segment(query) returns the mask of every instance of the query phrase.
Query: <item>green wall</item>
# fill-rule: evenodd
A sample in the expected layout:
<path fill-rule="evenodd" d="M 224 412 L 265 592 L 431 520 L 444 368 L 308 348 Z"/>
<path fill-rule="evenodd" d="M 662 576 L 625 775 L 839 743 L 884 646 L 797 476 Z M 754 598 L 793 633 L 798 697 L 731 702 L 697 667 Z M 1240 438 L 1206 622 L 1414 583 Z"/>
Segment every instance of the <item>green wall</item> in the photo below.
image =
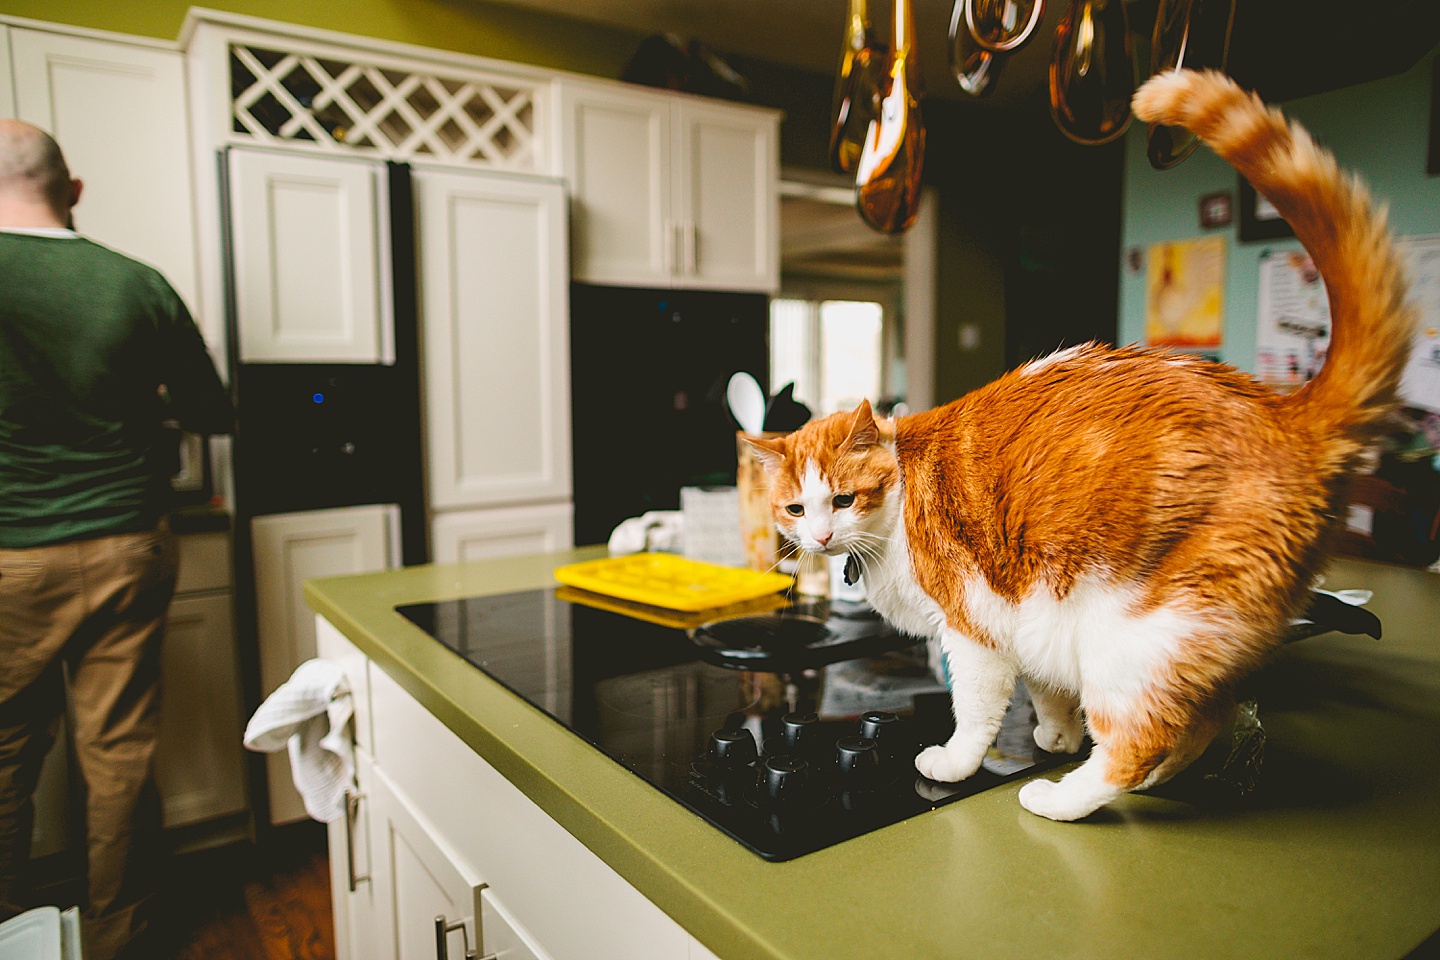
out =
<path fill-rule="evenodd" d="M 1426 175 L 1432 55 L 1428 55 L 1415 67 L 1404 74 L 1282 104 L 1284 111 L 1303 124 L 1347 166 L 1370 183 L 1373 194 L 1390 205 L 1392 230 L 1399 235 L 1440 234 L 1440 178 Z M 1154 171 L 1144 156 L 1144 126 L 1137 126 L 1126 137 L 1122 250 L 1143 249 L 1152 243 L 1211 234 L 1225 235 L 1227 245 L 1222 359 L 1248 371 L 1255 369 L 1259 263 L 1265 251 L 1298 248 L 1296 240 L 1239 242 L 1238 213 L 1230 226 L 1203 231 L 1198 224 L 1198 199 L 1206 194 L 1238 191 L 1234 170 L 1203 148 L 1171 171 Z M 1145 274 L 1127 267 L 1122 256 L 1119 338 L 1124 343 L 1143 340 L 1145 315 Z"/>
<path fill-rule="evenodd" d="M 199 6 L 306 26 L 608 77 L 618 77 L 641 38 L 639 34 L 478 0 L 220 0 L 206 0 Z M 191 4 L 183 0 L 140 0 L 134 3 L 111 0 L 0 0 L 0 13 L 91 28 L 175 40 Z"/>

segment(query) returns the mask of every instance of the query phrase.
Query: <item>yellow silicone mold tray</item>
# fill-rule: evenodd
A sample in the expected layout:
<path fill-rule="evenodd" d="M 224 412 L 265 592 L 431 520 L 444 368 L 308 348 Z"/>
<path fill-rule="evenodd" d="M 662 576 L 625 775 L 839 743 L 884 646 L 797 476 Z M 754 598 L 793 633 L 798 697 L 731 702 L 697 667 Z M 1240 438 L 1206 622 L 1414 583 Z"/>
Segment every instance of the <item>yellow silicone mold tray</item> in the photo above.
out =
<path fill-rule="evenodd" d="M 714 565 L 666 553 L 638 553 L 563 566 L 554 571 L 555 578 L 562 583 L 577 588 L 663 608 L 692 612 L 713 609 L 772 594 L 790 588 L 794 582 L 789 576 Z"/>

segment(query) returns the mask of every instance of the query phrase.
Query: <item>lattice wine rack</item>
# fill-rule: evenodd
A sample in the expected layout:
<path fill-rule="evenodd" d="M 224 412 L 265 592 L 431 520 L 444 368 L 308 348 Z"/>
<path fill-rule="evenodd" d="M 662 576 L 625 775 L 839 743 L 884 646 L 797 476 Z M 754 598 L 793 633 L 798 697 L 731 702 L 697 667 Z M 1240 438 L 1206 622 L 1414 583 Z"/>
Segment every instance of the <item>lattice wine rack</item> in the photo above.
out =
<path fill-rule="evenodd" d="M 371 153 L 394 159 L 429 158 L 445 162 L 532 171 L 539 165 L 535 143 L 535 88 L 519 82 L 452 77 L 372 65 L 338 58 L 283 52 L 250 45 L 230 44 L 230 59 L 234 133 L 261 141 L 309 142 L 334 151 Z"/>

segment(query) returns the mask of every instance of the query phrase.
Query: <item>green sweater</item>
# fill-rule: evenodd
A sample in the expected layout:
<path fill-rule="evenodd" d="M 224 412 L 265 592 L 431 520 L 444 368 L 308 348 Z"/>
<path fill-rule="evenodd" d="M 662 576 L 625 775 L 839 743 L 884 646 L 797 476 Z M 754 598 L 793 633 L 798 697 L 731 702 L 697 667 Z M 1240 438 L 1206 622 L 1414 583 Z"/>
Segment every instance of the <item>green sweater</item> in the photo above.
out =
<path fill-rule="evenodd" d="M 0 548 L 22 548 L 153 528 L 169 504 L 169 477 L 175 468 L 175 433 L 162 427 L 163 420 L 177 420 L 184 429 L 204 433 L 228 433 L 233 427 L 233 409 L 199 332 L 180 298 L 156 270 L 83 238 L 54 237 L 0 232 Z"/>

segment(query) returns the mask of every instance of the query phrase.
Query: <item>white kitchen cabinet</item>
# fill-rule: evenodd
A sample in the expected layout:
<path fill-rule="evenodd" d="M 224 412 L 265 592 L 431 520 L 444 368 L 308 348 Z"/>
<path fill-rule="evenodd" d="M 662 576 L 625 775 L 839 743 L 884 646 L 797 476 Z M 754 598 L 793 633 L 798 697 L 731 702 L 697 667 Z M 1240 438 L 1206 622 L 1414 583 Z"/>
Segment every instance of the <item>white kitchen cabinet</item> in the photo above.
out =
<path fill-rule="evenodd" d="M 242 362 L 351 363 L 393 363 L 393 331 L 390 286 L 388 206 L 384 166 L 369 160 L 299 155 L 235 148 L 229 151 L 230 196 L 236 324 Z"/>
<path fill-rule="evenodd" d="M 566 503 L 534 506 L 506 507 L 441 513 L 435 516 L 432 525 L 432 551 L 436 563 L 463 562 L 500 557 L 553 552 L 573 547 L 573 505 Z"/>
<path fill-rule="evenodd" d="M 345 817 L 326 825 L 330 855 L 332 908 L 337 958 L 348 960 L 383 960 L 375 934 L 375 912 L 374 859 L 370 844 L 371 803 L 369 794 L 373 780 L 370 728 L 369 660 L 329 623 L 322 619 L 316 621 L 317 655 L 339 666 L 345 672 L 351 690 L 353 707 L 351 730 L 356 750 L 355 788 L 348 794 Z"/>
<path fill-rule="evenodd" d="M 563 189 L 558 182 L 481 173 L 417 168 L 414 173 L 425 407 L 430 504 L 433 510 L 564 499 L 570 496 L 568 297 Z"/>
<path fill-rule="evenodd" d="M 526 934 L 495 893 L 488 887 L 480 891 L 481 928 L 484 956 L 492 956 L 497 960 L 550 960 L 548 954 Z"/>
<path fill-rule="evenodd" d="M 538 946 L 553 960 L 686 960 L 691 937 L 680 927 L 523 794 L 376 665 L 371 666 L 371 692 L 377 762 L 391 782 L 401 788 L 439 838 L 489 884 L 488 890 L 503 903 L 508 925 L 524 943 Z M 482 930 L 483 954 L 493 949 L 487 932 Z"/>
<path fill-rule="evenodd" d="M 471 947 L 498 960 L 715 960 L 714 955 L 540 809 L 359 650 L 322 616 L 316 618 L 321 654 L 342 665 L 356 693 L 356 720 L 362 736 L 373 735 L 372 750 L 357 749 L 361 795 L 356 829 L 369 829 L 368 846 L 354 842 L 355 860 L 348 859 L 344 830 L 331 825 L 332 890 L 336 891 L 337 959 L 352 960 L 373 956 L 355 933 L 370 921 L 372 949 L 382 957 L 435 957 L 434 918 L 442 914 L 450 923 L 478 916 L 479 942 L 468 926 Z M 350 863 L 371 875 L 350 894 Z M 458 931 L 448 941 L 450 958 L 461 957 Z M 425 952 L 411 953 L 412 942 L 425 944 Z M 355 918 L 373 908 L 373 919 Z M 373 898 L 363 891 L 373 884 Z"/>
<path fill-rule="evenodd" d="M 564 129 L 564 169 L 572 191 L 574 278 L 581 281 L 628 286 L 696 288 L 774 292 L 778 287 L 778 114 L 770 110 L 566 79 L 561 84 L 561 106 Z"/>
<path fill-rule="evenodd" d="M 158 268 L 194 311 L 198 302 L 195 230 L 183 60 L 179 52 L 136 40 L 134 44 L 11 26 L 9 32 L 10 72 L 0 70 L 0 106 L 8 103 L 3 90 L 13 75 L 14 115 L 47 130 L 60 143 L 73 176 L 81 178 L 86 185 L 74 215 L 77 229 L 84 235 Z M 212 338 L 219 332 L 201 325 Z"/>
<path fill-rule="evenodd" d="M 480 892 L 485 885 L 470 864 L 455 852 L 425 819 L 412 800 L 377 767 L 372 772 L 367 794 L 370 808 L 371 849 L 375 855 L 372 878 L 376 906 L 374 932 L 379 954 L 397 960 L 438 960 L 466 958 L 470 948 L 479 946 Z M 447 946 L 443 954 L 438 947 L 441 938 Z"/>
<path fill-rule="evenodd" d="M 236 653 L 232 592 L 228 590 L 176 595 L 170 606 L 161 666 L 164 689 L 155 776 L 163 801 L 165 827 L 182 826 L 242 812 L 246 809 L 244 760 L 240 742 L 244 726 Z"/>
<path fill-rule="evenodd" d="M 305 605 L 302 586 L 307 579 L 378 571 L 398 566 L 398 509 L 392 505 L 371 505 L 256 517 L 251 521 L 261 688 L 262 696 L 269 696 L 303 662 L 317 656 L 314 616 Z M 306 817 L 302 801 L 293 786 L 286 751 L 266 755 L 270 821 L 276 824 L 292 822 Z"/>
<path fill-rule="evenodd" d="M 346 816 L 327 825 L 327 837 L 330 853 L 332 904 L 336 957 L 351 960 L 384 960 L 391 955 L 384 950 L 376 934 L 375 852 L 371 845 L 374 778 L 373 762 L 362 750 L 356 749 L 356 787 L 347 795 Z"/>

